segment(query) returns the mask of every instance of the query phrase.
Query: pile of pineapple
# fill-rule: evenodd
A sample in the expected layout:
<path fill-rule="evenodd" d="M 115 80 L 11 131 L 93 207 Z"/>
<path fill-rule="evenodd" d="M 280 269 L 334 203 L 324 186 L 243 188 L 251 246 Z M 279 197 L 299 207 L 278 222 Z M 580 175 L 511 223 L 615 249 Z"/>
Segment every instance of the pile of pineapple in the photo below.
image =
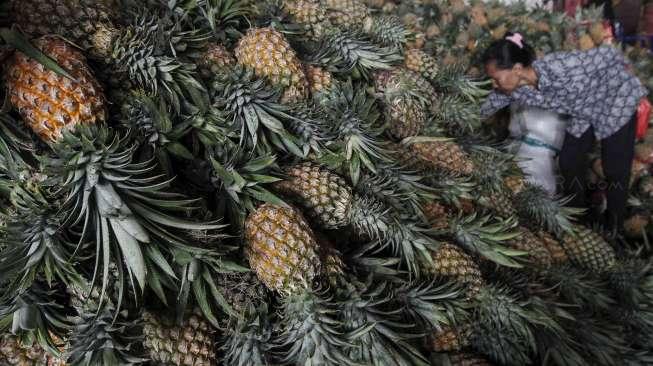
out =
<path fill-rule="evenodd" d="M 450 24 L 466 27 L 467 16 L 496 25 L 513 11 L 493 5 L 494 16 L 461 3 L 312 0 L 233 1 L 229 0 L 10 0 L 0 12 L 3 107 L 0 118 L 0 365 L 516 365 L 539 364 L 580 365 L 646 364 L 652 362 L 653 273 L 646 248 L 636 242 L 609 241 L 577 220 L 579 213 L 527 181 L 477 111 L 490 86 L 469 73 L 475 50 L 484 46 L 480 33 L 457 35 Z M 555 43 L 553 33 L 540 26 L 539 32 Z M 519 9 L 511 22 L 527 19 Z M 564 18 L 535 12 L 548 20 Z"/>

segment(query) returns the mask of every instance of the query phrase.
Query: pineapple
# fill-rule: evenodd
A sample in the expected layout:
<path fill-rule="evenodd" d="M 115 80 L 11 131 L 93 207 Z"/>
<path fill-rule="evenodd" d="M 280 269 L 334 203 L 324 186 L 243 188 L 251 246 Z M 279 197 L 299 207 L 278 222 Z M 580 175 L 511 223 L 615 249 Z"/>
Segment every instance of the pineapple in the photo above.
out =
<path fill-rule="evenodd" d="M 580 50 L 584 50 L 583 51 L 591 49 L 597 47 L 589 34 L 584 33 L 579 37 L 578 42 Z"/>
<path fill-rule="evenodd" d="M 570 260 L 578 265 L 596 272 L 603 272 L 608 270 L 616 264 L 616 257 L 614 249 L 597 233 L 587 228 L 575 224 L 574 233 L 566 233 L 562 239 L 561 244 Z"/>
<path fill-rule="evenodd" d="M 485 8 L 482 4 L 477 4 L 471 8 L 471 13 L 472 23 L 477 26 L 484 27 L 488 26 L 488 20 L 486 15 Z"/>
<path fill-rule="evenodd" d="M 475 169 L 475 164 L 471 158 L 462 148 L 462 147 L 453 141 L 446 140 L 442 141 L 430 140 L 432 141 L 416 142 L 408 145 L 408 149 L 418 157 L 420 163 L 423 167 L 450 172 L 459 175 L 471 175 Z"/>
<path fill-rule="evenodd" d="M 351 28 L 362 27 L 368 19 L 370 15 L 370 10 L 361 0 L 321 0 L 321 5 L 327 9 L 327 14 L 332 24 L 345 28 Z"/>
<path fill-rule="evenodd" d="M 22 340 L 15 336 L 10 334 L 0 336 L 0 365 L 23 366 L 62 366 L 66 365 L 63 361 L 49 354 L 35 342 L 32 340 Z"/>
<path fill-rule="evenodd" d="M 632 238 L 641 238 L 646 234 L 646 230 L 650 223 L 650 216 L 643 213 L 636 213 L 628 217 L 624 222 L 624 230 L 627 237 Z"/>
<path fill-rule="evenodd" d="M 299 211 L 293 208 L 278 206 L 267 203 L 260 206 L 248 216 L 245 225 L 246 254 L 250 264 L 263 284 L 281 295 L 283 309 L 279 325 L 280 343 L 290 345 L 280 356 L 281 364 L 322 364 L 327 358 L 335 363 L 346 362 L 345 350 L 349 345 L 337 335 L 342 334 L 336 319 L 337 306 L 326 292 L 314 287 L 314 281 L 324 268 L 320 258 L 320 249 L 313 232 Z M 250 347 L 253 342 L 246 342 Z"/>
<path fill-rule="evenodd" d="M 430 80 L 436 79 L 439 68 L 438 64 L 435 58 L 429 55 L 425 51 L 418 49 L 406 50 L 404 57 L 404 66 L 408 69 L 417 73 Z"/>
<path fill-rule="evenodd" d="M 295 52 L 291 47 L 283 34 L 272 28 L 251 28 L 239 41 L 234 53 L 239 64 L 252 69 L 257 76 L 267 77 L 273 85 L 285 88 L 282 101 L 287 102 L 293 102 L 305 99 L 308 95 L 308 83 L 300 62 Z"/>
<path fill-rule="evenodd" d="M 519 227 L 520 236 L 508 241 L 508 246 L 521 251 L 527 252 L 530 262 L 539 267 L 545 268 L 551 265 L 553 261 L 552 256 L 543 244 L 539 237 L 526 228 L 524 227 Z"/>
<path fill-rule="evenodd" d="M 283 0 L 283 8 L 290 14 L 293 20 L 303 28 L 307 37 L 312 40 L 318 40 L 325 36 L 328 29 L 332 26 L 327 15 L 327 9 L 317 0 Z"/>
<path fill-rule="evenodd" d="M 443 243 L 437 251 L 432 252 L 433 265 L 429 266 L 425 266 L 425 271 L 435 276 L 440 276 L 453 278 L 455 282 L 462 285 L 465 291 L 467 298 L 472 298 L 478 294 L 485 283 L 478 265 L 472 258 L 461 249 L 455 245 L 448 243 Z"/>
<path fill-rule="evenodd" d="M 593 22 L 589 29 L 589 34 L 592 40 L 595 45 L 600 45 L 604 43 L 605 39 L 605 30 L 602 21 L 595 21 L 597 22 Z"/>
<path fill-rule="evenodd" d="M 442 329 L 437 331 L 428 338 L 430 338 L 428 344 L 429 348 L 435 352 L 456 352 L 468 347 L 471 345 L 472 328 L 470 324 L 463 324 L 465 325 L 443 327 Z"/>
<path fill-rule="evenodd" d="M 199 59 L 198 63 L 198 67 L 202 76 L 208 79 L 217 73 L 224 72 L 227 68 L 235 65 L 236 61 L 232 53 L 226 49 L 223 45 L 215 43 L 208 46 Z"/>
<path fill-rule="evenodd" d="M 653 163 L 653 145 L 649 143 L 640 143 L 635 146 L 635 155 L 636 159 L 647 164 Z"/>
<path fill-rule="evenodd" d="M 263 204 L 248 216 L 245 225 L 245 240 L 247 244 L 246 254 L 250 265 L 264 285 L 271 289 L 284 294 L 291 294 L 303 289 L 310 288 L 314 280 L 321 270 L 318 247 L 315 237 L 311 229 L 299 211 L 294 208 Z"/>
<path fill-rule="evenodd" d="M 31 37 L 35 37 L 52 34 L 61 34 L 79 46 L 85 49 L 93 48 L 93 35 L 102 33 L 116 21 L 119 8 L 118 0 L 11 0 L 10 3 L 14 22 L 20 26 L 21 30 Z"/>
<path fill-rule="evenodd" d="M 103 122 L 107 118 L 104 94 L 101 87 L 92 74 L 83 55 L 77 50 L 61 39 L 53 36 L 47 36 L 36 40 L 35 45 L 69 72 L 74 79 L 70 79 L 47 69 L 41 64 L 17 51 L 6 71 L 6 83 L 9 90 L 10 101 L 22 116 L 26 124 L 42 139 L 47 142 L 54 142 L 61 138 L 64 130 L 71 129 L 80 124 L 94 124 Z"/>
<path fill-rule="evenodd" d="M 542 244 L 547 250 L 551 257 L 553 264 L 558 264 L 567 263 L 569 259 L 565 251 L 559 241 L 555 239 L 552 235 L 547 232 L 543 230 L 539 230 L 536 234 L 539 238 Z"/>
<path fill-rule="evenodd" d="M 305 65 L 305 74 L 306 74 L 311 94 L 314 96 L 320 93 L 327 92 L 335 82 L 331 73 L 323 68 L 311 65 Z"/>
<path fill-rule="evenodd" d="M 330 229 L 342 229 L 350 226 L 356 235 L 372 239 L 378 246 L 391 248 L 394 253 L 400 257 L 413 273 L 418 274 L 418 259 L 430 264 L 431 258 L 427 248 L 437 246 L 437 243 L 425 235 L 413 224 L 408 225 L 404 222 L 409 219 L 401 219 L 382 202 L 373 197 L 354 194 L 352 187 L 339 176 L 316 164 L 308 162 L 288 167 L 286 170 L 287 180 L 275 183 L 274 187 L 281 193 L 294 201 L 303 208 L 309 217 L 320 227 Z"/>
<path fill-rule="evenodd" d="M 349 224 L 350 216 L 354 195 L 351 189 L 343 178 L 308 162 L 288 169 L 287 173 L 291 179 L 276 183 L 275 188 L 285 193 L 299 192 L 304 199 L 302 205 L 307 215 L 322 227 L 328 229 L 339 229 Z"/>
<path fill-rule="evenodd" d="M 382 93 L 384 104 L 386 111 L 385 115 L 388 120 L 390 133 L 395 137 L 399 139 L 419 135 L 426 123 L 428 107 L 436 95 L 435 91 L 430 84 L 416 73 L 406 69 L 396 68 L 396 69 L 380 71 L 375 76 L 375 87 L 378 93 Z M 416 91 L 420 91 L 419 95 Z"/>
<path fill-rule="evenodd" d="M 122 27 L 120 20 L 105 14 L 122 9 L 115 0 L 12 0 L 16 13 L 21 15 L 16 17 L 16 24 L 21 28 L 29 28 L 32 37 L 57 34 L 70 39 L 90 56 L 106 65 L 111 72 L 110 77 L 129 87 L 132 83 L 152 94 L 161 94 L 179 112 L 182 102 L 189 96 L 205 90 L 195 77 L 195 65 L 184 61 L 180 58 L 182 50 L 187 53 L 205 46 L 207 36 L 198 30 L 181 32 L 177 23 L 164 21 L 150 11 L 142 12 Z M 231 3 L 220 14 L 231 11 L 229 17 L 236 18 L 243 12 Z"/>
<path fill-rule="evenodd" d="M 516 195 L 523 191 L 526 183 L 523 176 L 515 175 L 509 175 L 504 178 L 504 183 L 505 185 L 510 191 L 513 195 Z"/>
<path fill-rule="evenodd" d="M 201 315 L 199 310 L 195 309 L 192 313 L 185 317 L 181 325 L 177 325 L 146 310 L 142 315 L 144 340 L 143 345 L 151 361 L 158 364 L 181 366 L 189 365 L 198 366 L 217 366 L 218 362 L 214 348 L 215 338 L 215 330 Z"/>

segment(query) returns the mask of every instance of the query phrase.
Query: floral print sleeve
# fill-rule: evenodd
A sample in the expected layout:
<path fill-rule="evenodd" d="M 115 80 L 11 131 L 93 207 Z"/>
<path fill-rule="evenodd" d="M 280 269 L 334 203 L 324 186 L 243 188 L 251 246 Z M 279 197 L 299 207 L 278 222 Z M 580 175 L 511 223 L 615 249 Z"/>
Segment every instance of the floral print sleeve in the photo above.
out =
<path fill-rule="evenodd" d="M 501 93 L 493 91 L 488 96 L 485 101 L 482 105 L 480 109 L 481 118 L 485 119 L 489 117 L 501 109 L 510 105 L 512 101 L 511 97 Z"/>

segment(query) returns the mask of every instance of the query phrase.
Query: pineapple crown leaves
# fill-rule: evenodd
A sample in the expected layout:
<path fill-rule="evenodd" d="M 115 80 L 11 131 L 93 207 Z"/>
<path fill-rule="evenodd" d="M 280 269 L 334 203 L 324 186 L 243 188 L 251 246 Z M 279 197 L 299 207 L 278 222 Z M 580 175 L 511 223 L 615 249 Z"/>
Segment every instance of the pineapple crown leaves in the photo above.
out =
<path fill-rule="evenodd" d="M 157 33 L 157 19 L 143 17 L 139 24 L 135 24 L 122 31 L 112 45 L 111 63 L 118 71 L 127 73 L 130 79 L 134 81 L 151 95 L 161 94 L 169 105 L 177 112 L 181 111 L 182 107 L 186 100 L 190 99 L 199 103 L 202 99 L 201 93 L 205 91 L 204 86 L 196 78 L 194 65 L 172 56 L 161 54 L 156 45 Z"/>
<path fill-rule="evenodd" d="M 343 155 L 348 165 L 347 169 L 353 184 L 357 184 L 361 174 L 361 166 L 372 172 L 376 171 L 376 162 L 387 162 L 391 160 L 386 151 L 381 140 L 383 129 L 378 122 L 379 112 L 374 103 L 374 99 L 369 97 L 364 89 L 354 85 L 350 79 L 336 88 L 332 88 L 329 97 L 324 103 L 325 111 L 328 116 L 330 129 L 326 134 L 330 140 L 336 141 L 337 146 L 332 147 L 334 151 Z"/>
<path fill-rule="evenodd" d="M 162 98 L 154 98 L 149 96 L 142 92 L 135 92 L 121 107 L 123 111 L 123 116 L 122 124 L 138 133 L 137 138 L 147 142 L 155 147 L 158 152 L 162 152 L 169 153 L 182 159 L 192 159 L 193 155 L 185 146 L 178 142 L 181 137 L 187 133 L 190 128 L 188 124 L 174 125 L 169 111 L 165 103 Z"/>
<path fill-rule="evenodd" d="M 238 316 L 216 281 L 220 273 L 228 272 L 243 272 L 249 270 L 229 260 L 215 250 L 211 250 L 189 247 L 174 250 L 173 254 L 177 275 L 180 280 L 178 291 L 176 308 L 178 321 L 182 320 L 190 301 L 192 293 L 192 298 L 206 318 L 213 326 L 219 327 L 219 321 L 213 312 L 216 307 L 229 316 Z M 159 290 L 159 297 L 165 296 L 163 291 Z M 165 297 L 161 298 L 166 303 Z"/>
<path fill-rule="evenodd" d="M 432 105 L 430 118 L 431 122 L 434 126 L 427 130 L 431 133 L 435 133 L 439 129 L 443 129 L 457 135 L 467 134 L 471 134 L 479 130 L 482 124 L 480 116 L 480 111 L 478 103 L 468 101 L 457 95 L 449 95 L 445 95 L 435 100 Z"/>
<path fill-rule="evenodd" d="M 279 89 L 271 88 L 264 79 L 256 77 L 252 71 L 236 65 L 230 72 L 218 75 L 214 81 L 211 90 L 214 106 L 224 111 L 227 122 L 234 131 L 239 133 L 241 139 L 240 143 L 253 150 L 257 148 L 258 144 L 270 144 L 280 150 L 290 152 L 301 158 L 304 154 L 300 147 L 297 137 L 290 134 L 285 127 L 283 123 L 296 118 L 289 114 L 288 107 L 279 104 Z"/>
<path fill-rule="evenodd" d="M 494 219 L 489 215 L 479 217 L 475 213 L 465 217 L 460 217 L 453 222 L 448 230 L 454 237 L 457 243 L 468 250 L 496 263 L 504 266 L 520 268 L 521 264 L 514 258 L 528 254 L 525 252 L 511 249 L 501 244 L 511 239 L 517 238 L 520 234 L 515 229 L 518 223 L 514 218 L 502 219 Z"/>
<path fill-rule="evenodd" d="M 116 263 L 125 263 L 133 287 L 135 281 L 144 289 L 148 272 L 162 271 L 170 277 L 174 277 L 169 265 L 159 250 L 183 245 L 184 240 L 169 229 L 182 233 L 188 230 L 217 230 L 222 226 L 212 222 L 206 223 L 193 222 L 171 216 L 166 212 L 190 212 L 196 200 L 185 199 L 182 195 L 166 191 L 171 182 L 154 173 L 156 166 L 151 160 L 140 163 L 132 162 L 134 146 L 128 137 L 121 137 L 105 127 L 89 126 L 80 126 L 75 131 L 65 132 L 63 140 L 53 147 L 55 157 L 41 159 L 45 170 L 51 172 L 53 177 L 50 184 L 59 185 L 66 198 L 62 210 L 65 215 L 64 226 L 69 227 L 81 225 L 81 240 L 94 233 L 97 252 L 96 270 L 102 259 L 103 283 L 106 284 L 109 261 L 114 257 Z"/>
<path fill-rule="evenodd" d="M 321 154 L 324 149 L 329 129 L 327 120 L 323 117 L 325 112 L 321 106 L 305 103 L 297 103 L 290 108 L 292 108 L 289 113 L 290 117 L 287 122 L 287 128 L 293 135 L 298 137 L 300 145 L 303 151 L 305 157 L 311 152 Z"/>
<path fill-rule="evenodd" d="M 277 339 L 275 341 L 280 350 L 279 363 L 335 365 L 359 365 L 347 357 L 347 351 L 352 346 L 343 330 L 343 325 L 337 318 L 339 306 L 333 300 L 324 290 L 317 289 L 313 290 L 307 289 L 306 291 L 291 295 L 284 298 L 283 309 L 283 314 Z"/>
<path fill-rule="evenodd" d="M 465 67 L 460 64 L 453 64 L 441 68 L 434 79 L 429 80 L 434 84 L 434 86 L 440 90 L 452 92 L 465 98 L 471 102 L 477 102 L 489 94 L 490 81 L 486 80 L 480 81 L 474 80 L 465 74 Z"/>
<path fill-rule="evenodd" d="M 240 27 L 244 21 L 253 14 L 253 9 L 250 3 L 246 1 L 224 0 L 175 0 L 166 2 L 167 7 L 181 18 L 186 20 L 190 23 L 189 26 L 200 29 L 210 31 L 214 39 L 224 41 L 236 38 Z"/>
<path fill-rule="evenodd" d="M 340 319 L 349 333 L 353 346 L 348 352 L 350 359 L 361 364 L 372 365 L 424 365 L 428 364 L 419 350 L 409 342 L 424 335 L 417 332 L 413 324 L 407 323 L 401 318 L 401 305 L 394 303 L 387 282 L 374 283 L 371 275 L 364 284 L 356 282 L 346 285 L 346 289 L 340 290 L 343 299 L 340 313 Z"/>
<path fill-rule="evenodd" d="M 454 284 L 440 279 L 435 279 L 428 281 L 423 281 L 407 282 L 400 285 L 393 289 L 393 298 L 401 305 L 406 317 L 415 323 L 426 333 L 439 329 L 444 325 L 451 325 L 452 323 L 468 316 L 464 293 L 458 284 Z"/>
<path fill-rule="evenodd" d="M 572 198 L 552 198 L 540 187 L 526 182 L 525 188 L 521 192 L 516 195 L 514 200 L 519 216 L 526 220 L 534 223 L 545 230 L 558 236 L 573 232 L 573 220 L 585 210 L 565 206 Z"/>
<path fill-rule="evenodd" d="M 616 299 L 625 312 L 638 315 L 639 321 L 637 325 L 650 329 L 653 325 L 653 320 L 652 315 L 648 309 L 653 301 L 653 265 L 644 260 L 632 258 L 619 261 L 610 271 L 605 274 Z"/>
<path fill-rule="evenodd" d="M 9 327 L 11 333 L 23 335 L 28 334 L 34 337 L 41 346 L 53 354 L 59 354 L 53 336 L 61 338 L 69 329 L 70 325 L 66 316 L 64 307 L 60 304 L 66 303 L 57 289 L 51 288 L 40 282 L 34 282 L 32 286 L 17 293 L 3 293 L 0 299 L 0 330 Z"/>
<path fill-rule="evenodd" d="M 258 202 L 266 202 L 282 206 L 287 206 L 284 201 L 266 188 L 267 185 L 280 181 L 279 170 L 275 156 L 268 153 L 258 156 L 244 151 L 239 147 L 215 149 L 208 157 L 211 165 L 211 179 L 213 186 L 217 188 L 218 192 L 230 201 L 234 211 L 239 213 L 237 217 L 241 219 L 241 228 L 246 214 L 255 210 Z"/>
<path fill-rule="evenodd" d="M 267 303 L 262 303 L 256 307 L 252 304 L 249 304 L 245 315 L 229 328 L 230 337 L 224 337 L 224 342 L 220 347 L 223 351 L 225 355 L 225 364 L 237 366 L 270 365 L 274 355 L 273 342 L 273 327 L 269 318 L 268 307 Z"/>
<path fill-rule="evenodd" d="M 58 216 L 57 207 L 48 203 L 46 199 L 56 199 L 52 197 L 47 197 L 36 187 L 24 187 L 18 185 L 13 188 L 11 195 L 13 204 L 16 209 L 13 214 L 3 215 L 2 219 L 6 222 L 0 241 L 8 248 L 0 253 L 0 270 L 9 280 L 7 289 L 14 291 L 27 288 L 42 274 L 47 282 L 51 285 L 56 278 L 67 283 L 78 276 L 74 265 L 73 254 L 77 246 L 65 231 L 61 229 L 60 220 Z"/>
<path fill-rule="evenodd" d="M 361 193 L 367 192 L 372 194 L 380 200 L 384 201 L 398 211 L 407 210 L 421 216 L 421 208 L 423 203 L 435 199 L 435 190 L 428 186 L 420 182 L 423 178 L 417 175 L 417 173 L 403 169 L 397 164 L 381 163 L 377 165 L 376 173 L 365 172 L 359 182 L 356 186 L 356 190 Z"/>
<path fill-rule="evenodd" d="M 549 286 L 564 303 L 574 304 L 582 309 L 588 310 L 594 313 L 598 313 L 609 312 L 616 307 L 616 303 L 610 292 L 608 280 L 598 277 L 589 271 L 570 264 L 562 264 L 550 267 L 543 272 L 541 276 L 541 282 Z"/>
<path fill-rule="evenodd" d="M 387 207 L 381 202 L 372 197 L 367 197 L 355 195 L 349 215 L 351 223 L 356 231 L 372 238 L 373 242 L 367 249 L 374 254 L 388 247 L 395 256 L 399 256 L 411 275 L 419 276 L 420 259 L 431 264 L 432 258 L 429 250 L 437 249 L 438 243 L 430 237 L 431 232 L 408 218 L 401 217 L 393 210 Z"/>
<path fill-rule="evenodd" d="M 142 341 L 141 324 L 130 317 L 126 310 L 118 311 L 111 303 L 105 302 L 99 310 L 89 313 L 83 312 L 77 317 L 73 318 L 74 328 L 69 341 L 67 364 L 78 366 L 105 365 L 139 365 L 148 361 L 138 353 L 138 346 Z"/>
<path fill-rule="evenodd" d="M 365 77 L 373 70 L 389 69 L 394 65 L 400 63 L 402 58 L 398 50 L 385 47 L 379 47 L 370 42 L 367 36 L 358 31 L 352 30 L 339 30 L 334 28 L 329 30 L 327 35 L 323 39 L 317 53 L 311 56 L 311 62 L 325 66 L 330 71 L 339 73 L 352 72 L 357 73 Z"/>
<path fill-rule="evenodd" d="M 400 19 L 395 16 L 380 16 L 376 17 L 369 17 L 367 18 L 363 27 L 363 31 L 369 35 L 374 42 L 381 46 L 399 50 L 403 49 L 405 44 L 412 36 Z"/>
<path fill-rule="evenodd" d="M 473 321 L 472 343 L 474 348 L 487 355 L 501 364 L 508 364 L 515 365 L 528 364 L 536 352 L 537 343 L 535 338 L 536 326 L 544 326 L 555 324 L 555 320 L 551 319 L 545 311 L 536 308 L 526 301 L 516 300 L 509 291 L 503 288 L 488 287 L 482 290 L 478 297 L 478 305 L 474 308 Z"/>

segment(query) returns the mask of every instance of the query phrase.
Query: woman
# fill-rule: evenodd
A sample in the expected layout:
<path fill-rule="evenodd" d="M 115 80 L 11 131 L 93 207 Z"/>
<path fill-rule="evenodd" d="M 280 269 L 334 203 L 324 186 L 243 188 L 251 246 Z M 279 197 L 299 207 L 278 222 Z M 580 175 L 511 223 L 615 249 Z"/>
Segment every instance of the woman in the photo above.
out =
<path fill-rule="evenodd" d="M 564 139 L 567 122 L 565 118 L 557 113 L 534 107 L 520 106 L 514 103 L 511 106 L 510 136 L 513 141 L 510 146 L 512 151 L 518 159 L 518 165 L 525 175 L 528 181 L 543 188 L 550 196 L 554 196 L 557 188 L 557 170 L 556 158 L 560 151 Z"/>
<path fill-rule="evenodd" d="M 559 155 L 559 166 L 565 193 L 574 196 L 569 205 L 587 209 L 586 186 L 586 175 L 589 163 L 587 157 L 595 138 L 600 140 L 604 174 L 608 183 L 606 216 L 599 220 L 615 234 L 622 228 L 635 141 L 636 111 L 640 99 L 647 94 L 640 81 L 627 71 L 628 63 L 618 50 L 608 46 L 584 51 L 562 52 L 550 54 L 536 61 L 533 49 L 526 44 L 520 34 L 508 33 L 503 39 L 492 43 L 482 56 L 486 73 L 493 81 L 494 89 L 481 108 L 481 114 L 486 117 L 512 103 L 522 106 L 536 107 L 569 116 L 563 145 Z"/>

